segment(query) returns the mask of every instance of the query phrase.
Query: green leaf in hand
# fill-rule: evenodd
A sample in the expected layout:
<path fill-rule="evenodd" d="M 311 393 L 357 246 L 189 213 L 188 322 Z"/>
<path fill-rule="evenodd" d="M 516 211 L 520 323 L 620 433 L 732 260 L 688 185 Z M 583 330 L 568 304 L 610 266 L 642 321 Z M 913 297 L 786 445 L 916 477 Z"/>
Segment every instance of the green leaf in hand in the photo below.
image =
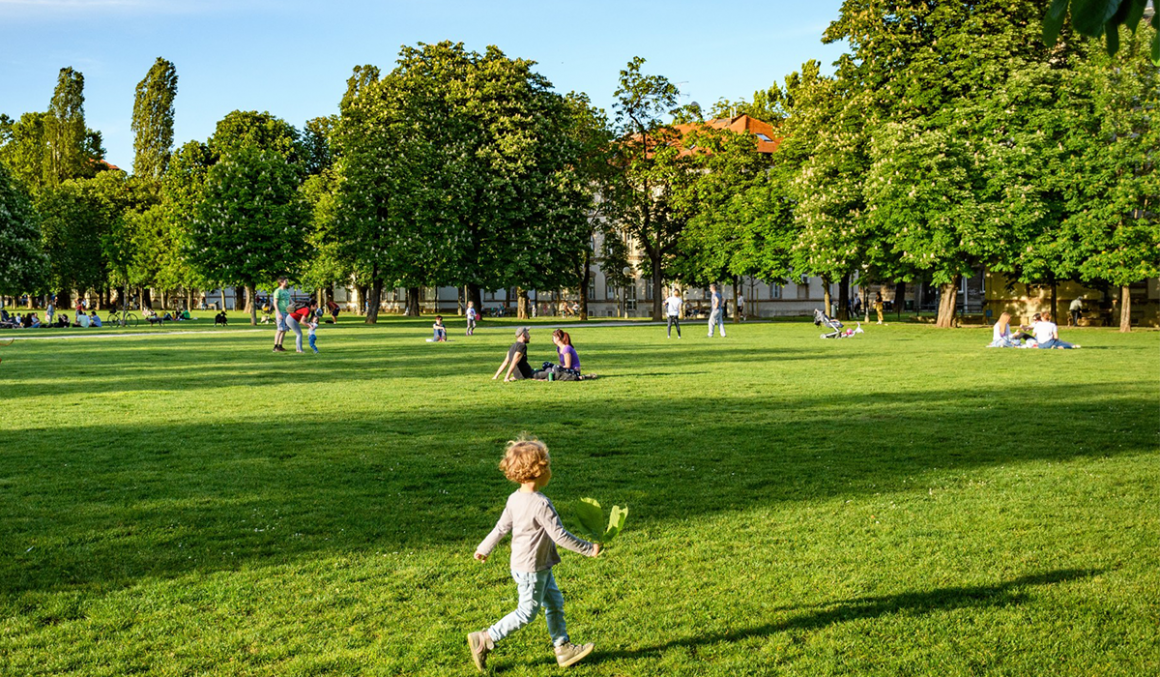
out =
<path fill-rule="evenodd" d="M 607 543 L 614 539 L 620 532 L 623 529 L 628 512 L 628 507 L 613 506 L 610 515 L 607 528 L 604 535 L 604 539 L 603 543 Z"/>
<path fill-rule="evenodd" d="M 579 525 L 578 531 L 589 540 L 600 542 L 604 533 L 603 524 L 603 512 L 599 503 L 592 498 L 585 498 L 573 506 L 573 511 Z"/>

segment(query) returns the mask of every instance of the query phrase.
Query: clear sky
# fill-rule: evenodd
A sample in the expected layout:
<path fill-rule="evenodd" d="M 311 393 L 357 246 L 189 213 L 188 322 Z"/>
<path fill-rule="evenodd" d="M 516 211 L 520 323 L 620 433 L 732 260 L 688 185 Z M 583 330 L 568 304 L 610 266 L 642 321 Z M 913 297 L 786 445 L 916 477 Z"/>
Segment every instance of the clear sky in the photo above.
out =
<path fill-rule="evenodd" d="M 535 60 L 559 92 L 582 91 L 610 113 L 619 70 L 635 55 L 647 58 L 646 73 L 664 75 L 681 87 L 683 104 L 694 100 L 706 108 L 720 98 L 748 98 L 815 57 L 827 72 L 843 48 L 819 42 L 823 30 L 838 14 L 840 0 L 696 3 L 679 0 L 573 1 L 363 0 L 0 0 L 0 112 L 13 116 L 47 109 L 60 67 L 70 66 L 85 74 L 86 124 L 103 132 L 108 161 L 129 171 L 132 163 L 131 114 L 135 87 L 159 55 L 175 64 L 179 79 L 176 102 L 175 143 L 207 139 L 219 119 L 234 109 L 268 111 L 299 127 L 309 118 L 335 113 L 353 65 L 369 63 L 389 72 L 401 46 L 452 40 L 480 52 L 493 43 L 509 56 Z"/>

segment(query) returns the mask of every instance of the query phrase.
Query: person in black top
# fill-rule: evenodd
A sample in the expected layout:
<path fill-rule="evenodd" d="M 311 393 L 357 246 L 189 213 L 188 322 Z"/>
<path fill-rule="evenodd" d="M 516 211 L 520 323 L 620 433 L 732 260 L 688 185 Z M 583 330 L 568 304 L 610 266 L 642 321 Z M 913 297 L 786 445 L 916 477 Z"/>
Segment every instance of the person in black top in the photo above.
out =
<path fill-rule="evenodd" d="M 527 355 L 527 345 L 530 340 L 530 333 L 528 327 L 520 327 L 516 332 L 516 342 L 512 344 L 505 358 L 493 377 L 493 381 L 505 372 L 504 382 L 532 378 L 533 372 L 528 362 Z"/>

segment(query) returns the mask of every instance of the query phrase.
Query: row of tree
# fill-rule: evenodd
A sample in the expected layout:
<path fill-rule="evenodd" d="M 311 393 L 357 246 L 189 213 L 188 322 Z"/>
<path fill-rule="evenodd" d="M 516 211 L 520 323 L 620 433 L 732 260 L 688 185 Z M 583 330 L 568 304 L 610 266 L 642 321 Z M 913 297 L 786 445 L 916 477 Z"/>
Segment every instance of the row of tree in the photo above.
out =
<path fill-rule="evenodd" d="M 384 288 L 407 287 L 414 313 L 422 286 L 460 286 L 479 306 L 481 289 L 516 289 L 524 313 L 528 289 L 586 288 L 597 263 L 612 284 L 624 284 L 630 249 L 636 247 L 657 291 L 670 279 L 693 285 L 752 276 L 772 281 L 813 274 L 833 283 L 854 277 L 901 285 L 926 280 L 942 286 L 939 324 L 951 325 L 959 277 L 984 267 L 1024 282 L 1048 285 L 1073 278 L 1123 288 L 1123 323 L 1131 313 L 1127 285 L 1160 274 L 1160 184 L 1154 159 L 1160 144 L 1160 83 L 1146 51 L 1155 33 L 1145 25 L 1108 41 L 1109 50 L 1064 28 L 1051 48 L 1040 34 L 1041 7 L 1033 0 L 938 3 L 847 0 L 824 38 L 850 45 L 828 78 L 814 61 L 749 101 L 718 102 L 713 117 L 743 113 L 778 125 L 782 145 L 773 155 L 755 153 L 754 138 L 703 124 L 702 110 L 678 105 L 679 91 L 666 77 L 646 74 L 640 57 L 621 70 L 611 121 L 582 94 L 559 95 L 529 62 L 490 48 L 481 54 L 451 42 L 405 48 L 388 74 L 370 65 L 355 68 L 336 115 L 310 120 L 302 131 L 267 113 L 234 111 L 221 121 L 206 142 L 188 142 L 171 154 L 176 71 L 160 58 L 137 89 L 133 120 L 136 142 L 132 176 L 103 164 L 100 135 L 83 125 L 83 77 L 65 68 L 48 111 L 0 121 L 0 294 L 42 290 L 179 289 L 243 286 L 253 316 L 255 289 L 288 272 L 309 288 L 352 283 L 365 290 L 372 323 Z M 659 318 L 661 293 L 654 293 L 653 314 Z"/>

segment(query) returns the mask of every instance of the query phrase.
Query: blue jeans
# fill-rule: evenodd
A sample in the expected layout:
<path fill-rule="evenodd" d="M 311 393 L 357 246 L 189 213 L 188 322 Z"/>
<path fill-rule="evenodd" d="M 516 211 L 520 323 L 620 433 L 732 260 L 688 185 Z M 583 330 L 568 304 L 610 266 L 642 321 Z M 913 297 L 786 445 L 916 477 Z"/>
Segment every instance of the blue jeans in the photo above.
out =
<path fill-rule="evenodd" d="M 292 315 L 285 315 L 285 324 L 288 329 L 296 334 L 296 348 L 297 352 L 303 352 L 303 335 L 300 327 L 300 323 Z"/>
<path fill-rule="evenodd" d="M 1038 347 L 1042 349 L 1060 348 L 1067 349 L 1072 349 L 1074 345 L 1057 339 L 1051 339 L 1046 342 L 1040 343 Z"/>
<path fill-rule="evenodd" d="M 533 621 L 541 607 L 543 607 L 550 635 L 554 646 L 559 646 L 569 641 L 564 618 L 564 599 L 555 582 L 552 569 L 533 573 L 512 571 L 512 577 L 517 582 L 518 598 L 517 608 L 488 629 L 488 634 L 494 642 L 498 642 Z"/>
<path fill-rule="evenodd" d="M 308 335 L 309 345 L 313 352 L 318 353 L 319 351 L 316 346 L 316 335 L 312 333 Z"/>
<path fill-rule="evenodd" d="M 708 336 L 713 337 L 714 326 L 718 327 L 721 338 L 726 336 L 723 321 L 723 310 L 719 309 L 716 311 L 711 313 L 708 325 Z"/>

